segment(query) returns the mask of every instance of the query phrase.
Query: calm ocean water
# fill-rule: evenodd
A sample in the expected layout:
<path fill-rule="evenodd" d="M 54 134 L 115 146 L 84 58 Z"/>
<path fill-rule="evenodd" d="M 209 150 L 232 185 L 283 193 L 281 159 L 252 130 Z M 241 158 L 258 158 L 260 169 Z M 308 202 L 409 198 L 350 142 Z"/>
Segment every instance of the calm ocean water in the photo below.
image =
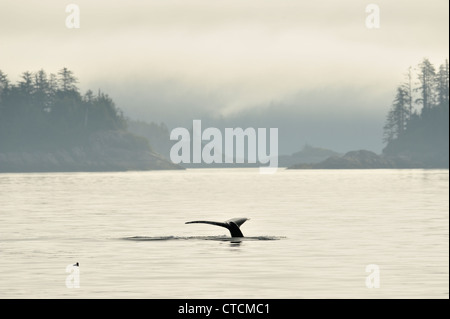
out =
<path fill-rule="evenodd" d="M 182 171 L 98 173 L 0 174 L 0 298 L 423 298 L 449 298 L 449 170 L 280 170 L 274 175 L 260 175 L 257 169 L 195 169 Z M 252 218 L 240 228 L 248 239 L 237 243 L 225 239 L 230 235 L 226 229 L 209 225 L 184 223 L 190 220 L 202 219 L 222 221 L 234 217 Z M 75 273 L 66 273 L 66 266 L 79 262 L 79 288 L 67 288 L 66 279 Z M 366 265 L 378 265 L 380 288 L 367 288 L 366 279 L 376 273 L 366 271 Z"/>

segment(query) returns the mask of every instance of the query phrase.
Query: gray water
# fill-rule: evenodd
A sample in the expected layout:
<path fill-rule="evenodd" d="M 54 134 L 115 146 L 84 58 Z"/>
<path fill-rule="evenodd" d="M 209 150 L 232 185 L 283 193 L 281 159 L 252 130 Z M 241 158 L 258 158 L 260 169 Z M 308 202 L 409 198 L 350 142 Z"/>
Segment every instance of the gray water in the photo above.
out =
<path fill-rule="evenodd" d="M 271 175 L 258 174 L 258 169 L 194 169 L 183 171 L 97 173 L 0 174 L 0 297 L 5 298 L 423 298 L 449 298 L 449 170 L 281 170 Z M 223 221 L 234 217 L 252 218 L 240 227 L 247 239 L 240 241 L 230 240 L 226 228 L 201 224 L 185 224 L 186 221 L 202 219 Z M 79 288 L 66 288 L 66 266 L 79 262 Z M 379 288 L 368 288 L 366 267 L 369 263 L 379 266 Z"/>

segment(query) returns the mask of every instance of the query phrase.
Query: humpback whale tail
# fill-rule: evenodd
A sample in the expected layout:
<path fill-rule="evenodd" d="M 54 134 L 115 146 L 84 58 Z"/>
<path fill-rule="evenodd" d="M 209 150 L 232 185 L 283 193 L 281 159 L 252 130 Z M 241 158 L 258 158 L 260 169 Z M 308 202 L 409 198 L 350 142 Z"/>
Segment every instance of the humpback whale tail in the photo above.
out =
<path fill-rule="evenodd" d="M 209 224 L 224 227 L 228 229 L 230 231 L 231 237 L 244 237 L 240 229 L 240 226 L 246 221 L 250 219 L 246 218 L 233 218 L 224 222 L 204 221 L 193 221 L 187 222 L 184 224 L 200 223 Z"/>

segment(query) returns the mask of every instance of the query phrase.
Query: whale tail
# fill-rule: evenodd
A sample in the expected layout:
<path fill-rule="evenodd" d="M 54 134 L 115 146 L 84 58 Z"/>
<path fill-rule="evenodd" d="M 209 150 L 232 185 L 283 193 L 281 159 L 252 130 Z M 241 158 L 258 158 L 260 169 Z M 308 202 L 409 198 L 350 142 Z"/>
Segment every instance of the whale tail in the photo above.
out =
<path fill-rule="evenodd" d="M 240 229 L 240 226 L 246 221 L 250 219 L 246 218 L 233 218 L 224 222 L 204 221 L 191 221 L 184 223 L 186 224 L 199 223 L 209 224 L 224 227 L 228 229 L 230 231 L 231 237 L 244 237 Z"/>

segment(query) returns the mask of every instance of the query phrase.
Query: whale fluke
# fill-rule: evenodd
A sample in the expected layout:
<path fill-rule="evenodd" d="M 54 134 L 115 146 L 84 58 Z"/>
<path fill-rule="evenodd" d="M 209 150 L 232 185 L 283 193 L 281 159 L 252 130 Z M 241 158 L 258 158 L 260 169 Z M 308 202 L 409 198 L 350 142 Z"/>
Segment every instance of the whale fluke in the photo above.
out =
<path fill-rule="evenodd" d="M 184 223 L 186 224 L 199 223 L 209 224 L 224 227 L 228 229 L 230 231 L 231 237 L 244 237 L 240 229 L 240 226 L 246 221 L 250 219 L 246 218 L 233 218 L 224 222 L 204 221 L 191 221 Z"/>

